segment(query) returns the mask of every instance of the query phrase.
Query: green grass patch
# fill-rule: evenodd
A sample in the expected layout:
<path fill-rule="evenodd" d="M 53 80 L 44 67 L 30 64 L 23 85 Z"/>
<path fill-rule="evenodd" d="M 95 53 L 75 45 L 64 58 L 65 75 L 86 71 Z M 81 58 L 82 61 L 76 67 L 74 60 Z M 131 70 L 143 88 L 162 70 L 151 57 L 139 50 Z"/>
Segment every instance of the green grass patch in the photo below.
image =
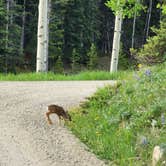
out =
<path fill-rule="evenodd" d="M 130 73 L 126 80 L 119 81 L 114 87 L 108 86 L 103 89 L 100 89 L 91 97 L 78 108 L 71 110 L 72 122 L 68 124 L 73 133 L 83 141 L 99 158 L 108 160 L 111 165 L 130 166 L 151 165 L 152 151 L 154 146 L 162 143 L 166 143 L 166 72 L 166 63 L 159 66 L 135 72 L 131 75 Z M 152 126 L 152 121 L 156 122 L 154 129 Z M 161 118 L 164 117 L 164 120 Z"/>
<path fill-rule="evenodd" d="M 71 74 L 67 75 L 50 73 L 25 73 L 14 75 L 15 74 L 10 74 L 4 75 L 6 74 L 0 74 L 0 81 L 55 81 L 60 80 L 64 81 L 71 80 L 108 80 L 117 79 L 121 79 L 126 77 L 128 72 L 124 72 L 112 73 L 112 74 L 108 72 L 102 71 L 86 71 L 82 72 L 81 72 L 78 74 Z"/>

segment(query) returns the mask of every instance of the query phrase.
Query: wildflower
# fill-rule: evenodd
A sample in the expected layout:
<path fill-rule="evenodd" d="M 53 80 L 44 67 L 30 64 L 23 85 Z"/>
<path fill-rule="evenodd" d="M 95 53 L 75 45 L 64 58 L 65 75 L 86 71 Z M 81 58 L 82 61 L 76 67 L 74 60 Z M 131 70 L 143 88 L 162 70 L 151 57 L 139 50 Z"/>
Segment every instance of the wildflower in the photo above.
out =
<path fill-rule="evenodd" d="M 151 77 L 151 72 L 148 68 L 145 72 L 145 75 L 149 77 L 150 75 Z"/>
<path fill-rule="evenodd" d="M 149 143 L 149 141 L 147 137 L 143 135 L 138 135 L 138 139 L 137 137 L 138 141 L 137 139 L 137 145 L 140 146 L 147 146 Z"/>
<path fill-rule="evenodd" d="M 139 70 L 140 69 L 142 68 L 142 64 L 138 64 L 137 66 Z"/>
<path fill-rule="evenodd" d="M 148 141 L 146 137 L 144 136 L 142 136 L 141 139 L 141 144 L 144 146 L 148 144 Z"/>
<path fill-rule="evenodd" d="M 164 114 L 162 114 L 161 117 L 161 124 L 164 125 L 166 124 L 166 122 Z"/>

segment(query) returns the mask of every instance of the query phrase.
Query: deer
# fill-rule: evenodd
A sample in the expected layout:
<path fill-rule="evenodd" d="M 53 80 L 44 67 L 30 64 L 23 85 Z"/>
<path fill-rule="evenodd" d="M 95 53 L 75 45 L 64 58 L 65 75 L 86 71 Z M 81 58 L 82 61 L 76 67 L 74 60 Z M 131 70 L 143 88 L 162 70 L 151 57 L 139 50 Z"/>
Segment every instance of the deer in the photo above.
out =
<path fill-rule="evenodd" d="M 46 114 L 47 120 L 50 125 L 53 124 L 50 118 L 50 114 L 56 114 L 58 116 L 59 120 L 60 123 L 62 119 L 66 121 L 71 121 L 71 117 L 68 113 L 68 112 L 63 109 L 63 107 L 53 104 L 51 105 L 49 105 L 48 108 L 48 112 L 46 112 Z"/>

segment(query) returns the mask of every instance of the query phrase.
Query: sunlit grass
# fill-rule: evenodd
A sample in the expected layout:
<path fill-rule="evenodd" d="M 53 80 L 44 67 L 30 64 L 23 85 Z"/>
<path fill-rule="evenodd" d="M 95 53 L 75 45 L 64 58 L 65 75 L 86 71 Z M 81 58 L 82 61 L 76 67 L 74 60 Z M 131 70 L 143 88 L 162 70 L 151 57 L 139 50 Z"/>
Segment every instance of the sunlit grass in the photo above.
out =
<path fill-rule="evenodd" d="M 105 80 L 120 79 L 124 78 L 128 75 L 127 72 L 123 71 L 125 72 L 120 71 L 122 72 L 113 73 L 102 71 L 86 71 L 76 74 L 67 74 L 69 75 L 61 74 L 55 74 L 50 72 L 46 73 L 23 73 L 15 75 L 14 74 L 10 74 L 4 75 L 6 74 L 0 74 L 0 81 L 50 81 L 63 80 L 61 81 L 70 80 Z"/>
<path fill-rule="evenodd" d="M 145 69 L 129 74 L 127 79 L 122 81 L 112 87 L 108 86 L 100 90 L 86 102 L 82 104 L 80 108 L 75 109 L 71 111 L 73 121 L 69 123 L 69 127 L 75 135 L 81 139 L 90 149 L 93 152 L 101 158 L 110 161 L 110 165 L 130 166 L 151 165 L 153 146 L 166 142 L 166 126 L 161 123 L 161 115 L 164 115 L 166 121 L 166 83 L 166 65 L 164 64 L 156 67 Z M 141 144 L 140 140 L 141 136 L 147 137 L 147 144 Z M 156 120 L 157 122 L 155 129 L 152 129 L 152 120 Z"/>

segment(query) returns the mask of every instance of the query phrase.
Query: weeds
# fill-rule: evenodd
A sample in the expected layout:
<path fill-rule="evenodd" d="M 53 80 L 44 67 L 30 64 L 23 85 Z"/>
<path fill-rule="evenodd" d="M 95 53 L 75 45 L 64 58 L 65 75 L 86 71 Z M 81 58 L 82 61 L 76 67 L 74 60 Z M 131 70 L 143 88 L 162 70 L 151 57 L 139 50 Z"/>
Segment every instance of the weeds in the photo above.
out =
<path fill-rule="evenodd" d="M 165 122 L 166 114 L 166 86 L 165 88 L 166 80 L 166 71 L 165 64 L 160 66 L 140 71 L 136 73 L 139 78 L 139 80 L 131 75 L 126 81 L 122 81 L 113 87 L 108 86 L 103 89 L 97 90 L 99 91 L 87 100 L 77 111 L 71 112 L 73 121 L 69 126 L 73 132 L 75 134 L 96 154 L 102 159 L 110 160 L 110 164 L 124 166 L 151 165 L 152 148 L 156 145 L 166 142 Z M 140 137 L 143 141 L 138 141 Z M 155 122 L 153 127 L 153 122 Z"/>
<path fill-rule="evenodd" d="M 121 72 L 110 74 L 109 72 L 101 71 L 85 71 L 78 74 L 68 74 L 70 75 L 63 74 L 45 73 L 24 73 L 16 75 L 12 74 L 6 74 L 8 75 L 0 74 L 0 81 L 46 81 L 67 80 L 65 81 L 72 80 L 107 80 L 118 79 L 125 78 L 125 76 L 129 73 L 127 72 Z"/>

